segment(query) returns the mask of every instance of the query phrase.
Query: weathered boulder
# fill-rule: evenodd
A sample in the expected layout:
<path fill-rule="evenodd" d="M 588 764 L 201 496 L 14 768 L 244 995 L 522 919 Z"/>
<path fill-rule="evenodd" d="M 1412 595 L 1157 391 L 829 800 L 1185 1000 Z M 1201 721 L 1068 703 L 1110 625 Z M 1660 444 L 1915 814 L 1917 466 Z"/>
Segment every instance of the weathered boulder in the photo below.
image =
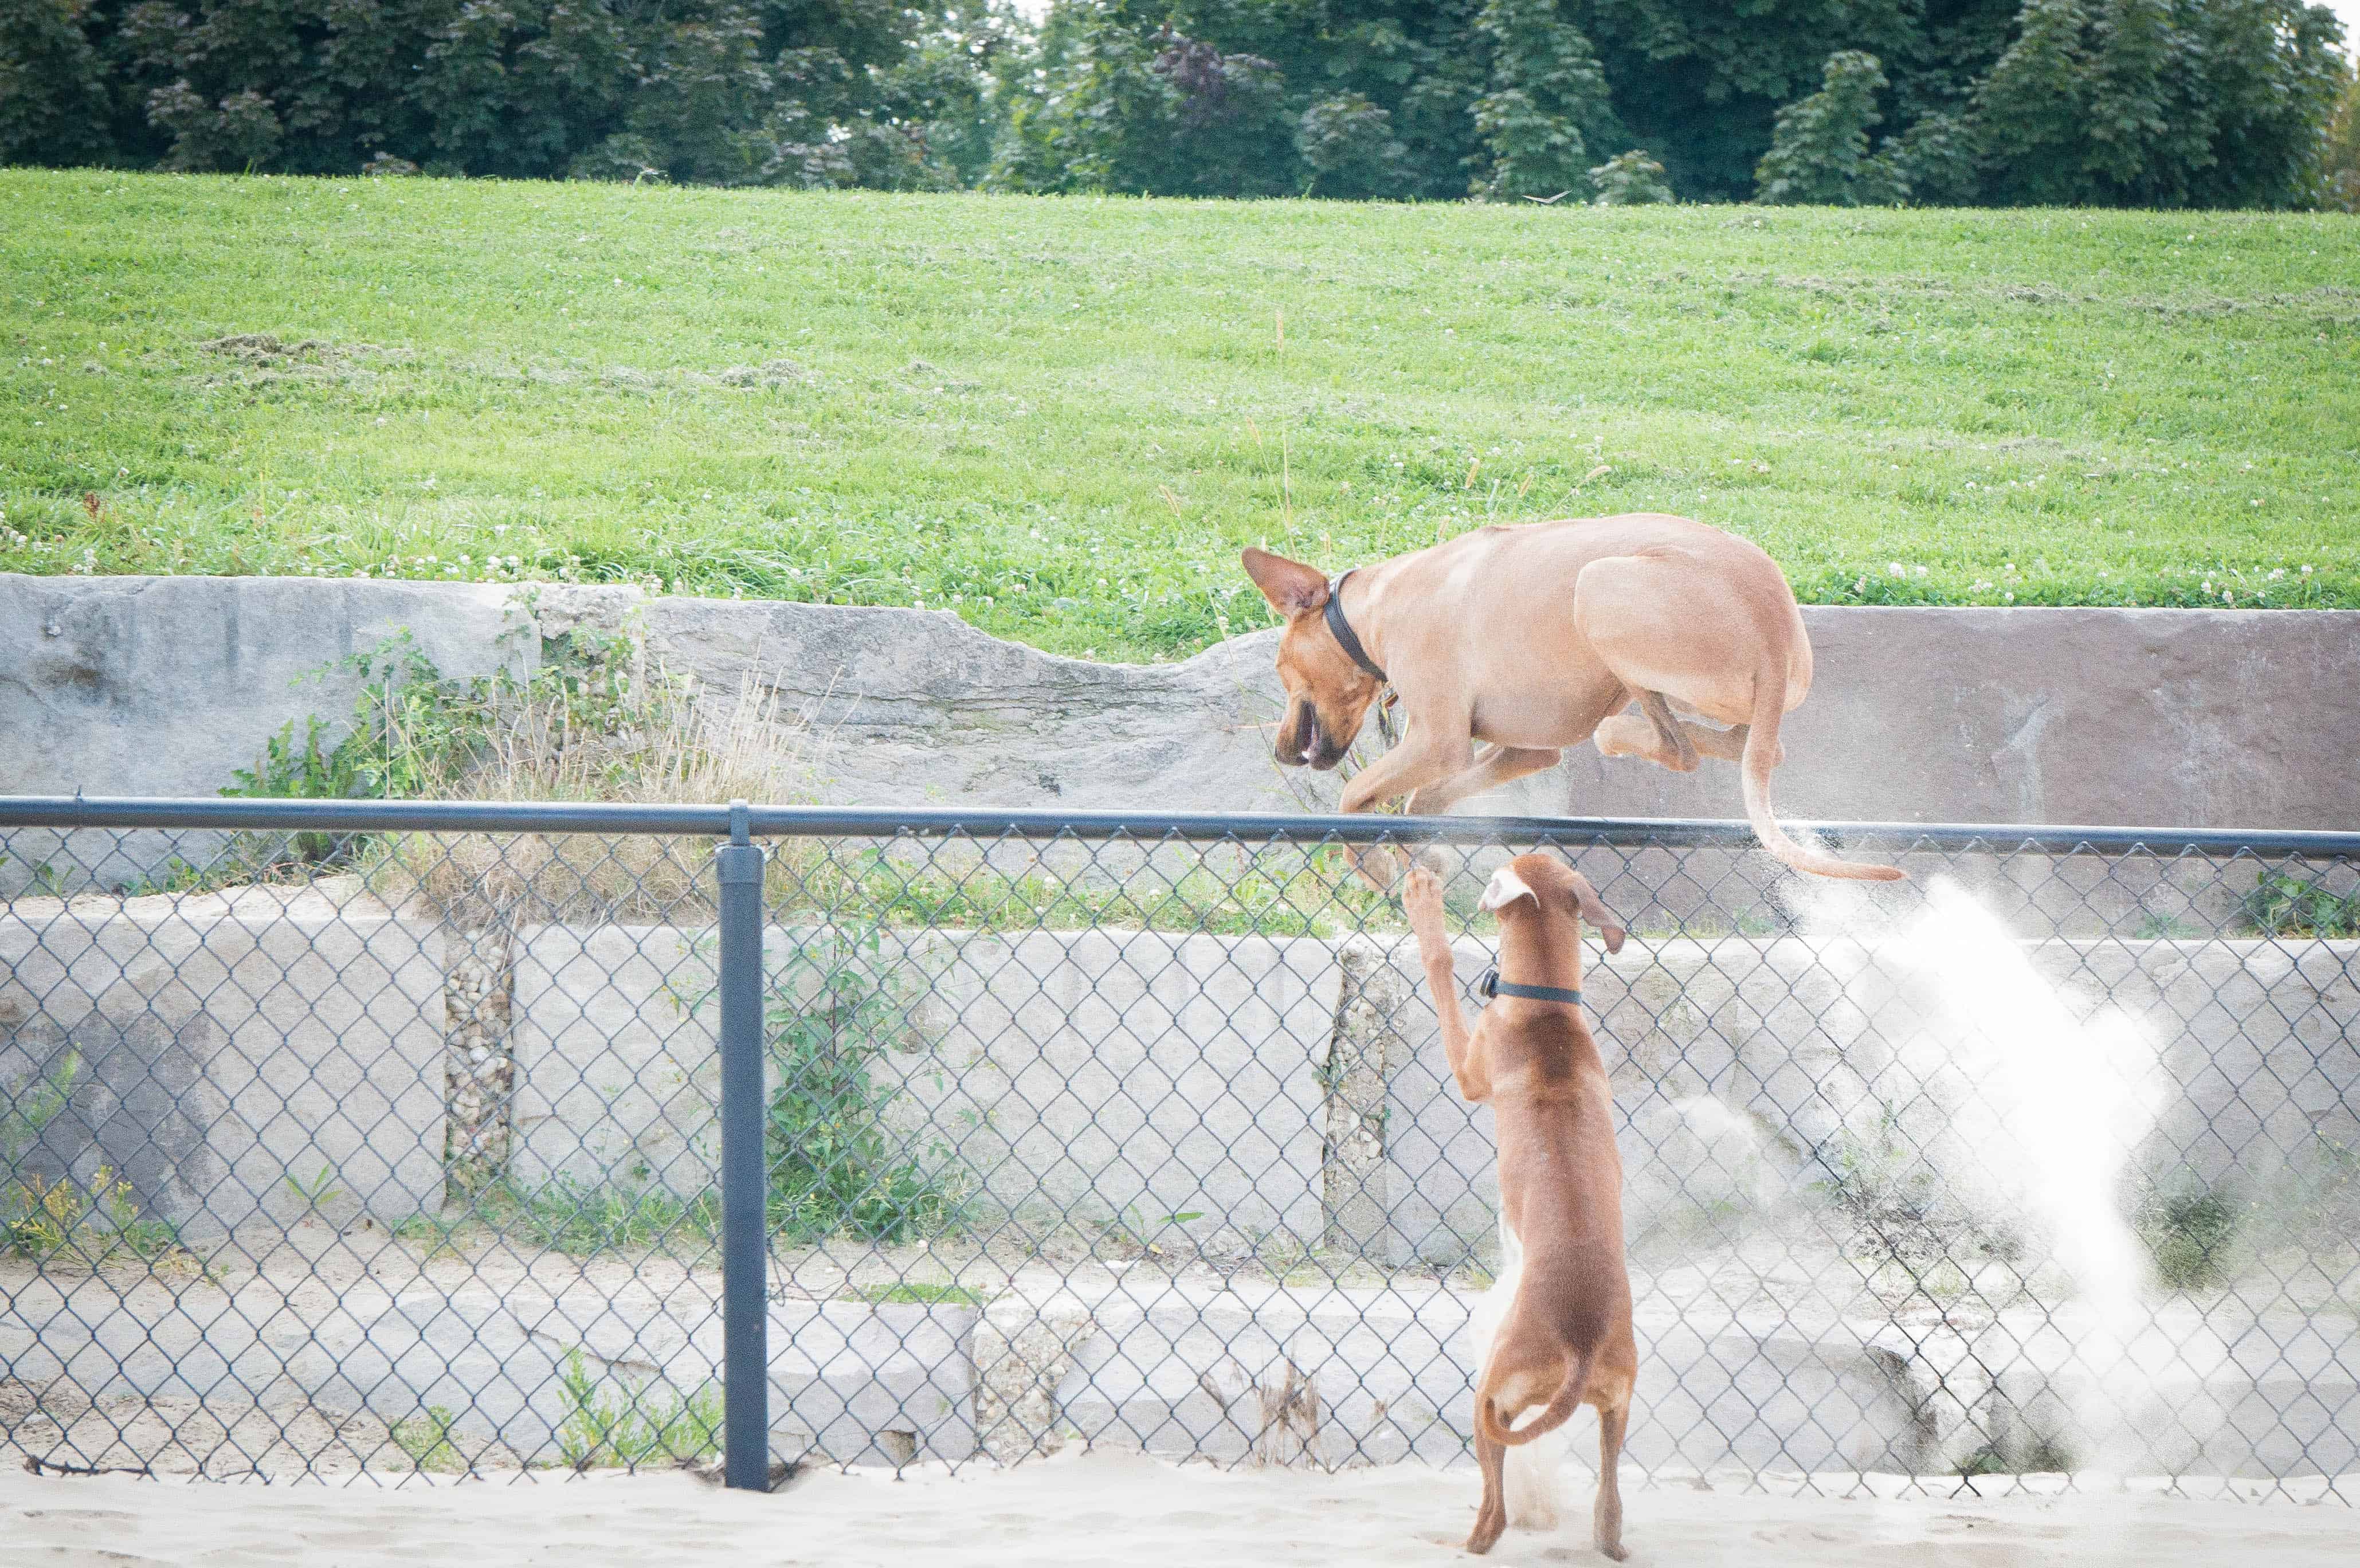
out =
<path fill-rule="evenodd" d="M 529 619 L 510 609 L 510 590 L 497 586 L 254 577 L 0 576 L 0 795 L 214 795 L 258 761 L 268 740 L 292 720 L 300 740 L 307 716 L 320 716 L 341 736 L 362 685 L 359 673 L 338 664 L 407 629 L 416 648 L 453 677 L 486 674 L 505 662 L 534 656 Z M 12 832 L 0 868 L 0 895 L 26 885 L 35 862 L 47 857 L 65 885 L 115 887 L 158 873 L 171 857 L 200 863 L 219 847 L 218 834 L 155 832 L 40 834 Z"/>
<path fill-rule="evenodd" d="M 512 630 L 639 630 L 666 665 L 728 699 L 748 681 L 830 740 L 822 793 L 831 802 L 1238 810 L 1328 809 L 1338 779 L 1274 764 L 1268 727 L 1280 712 L 1271 631 L 1238 637 L 1175 664 L 1126 665 L 1065 658 L 989 637 L 948 612 L 645 596 L 635 588 L 533 585 L 529 611 L 519 590 L 479 585 L 254 578 L 0 576 L 0 734 L 40 742 L 0 748 L 0 793 L 211 794 L 287 720 L 315 713 L 340 722 L 355 694 L 350 672 L 299 680 L 406 627 L 446 674 L 475 674 L 539 652 Z M 2360 774 L 2348 766 L 2342 738 L 2360 727 L 2360 611 L 1809 608 L 1804 611 L 1818 666 L 1811 698 L 1786 722 L 1777 804 L 1795 819 L 2137 824 L 2161 827 L 2336 828 L 2360 821 Z M 1633 817 L 1741 815 L 1735 771 L 1720 763 L 1683 776 L 1579 747 L 1557 769 L 1474 804 L 1476 808 Z"/>

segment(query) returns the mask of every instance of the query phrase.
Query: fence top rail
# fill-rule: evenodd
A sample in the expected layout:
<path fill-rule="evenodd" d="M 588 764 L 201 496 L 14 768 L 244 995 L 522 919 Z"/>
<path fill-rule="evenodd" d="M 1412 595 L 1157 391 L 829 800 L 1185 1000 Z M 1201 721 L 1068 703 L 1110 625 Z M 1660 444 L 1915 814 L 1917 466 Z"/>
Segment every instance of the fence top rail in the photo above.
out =
<path fill-rule="evenodd" d="M 0 828 L 213 829 L 229 831 L 644 833 L 728 837 L 735 828 L 759 837 L 958 836 L 975 839 L 1347 843 L 1541 843 L 1656 847 L 1751 847 L 1756 839 L 1746 821 L 1716 819 L 1278 814 L 1032 809 L 564 803 L 107 797 L 0 795 Z M 1791 831 L 1829 835 L 1843 845 L 2068 853 L 2085 850 L 2212 855 L 2256 854 L 2360 859 L 2360 832 L 2164 828 L 2096 826 L 1789 821 Z"/>

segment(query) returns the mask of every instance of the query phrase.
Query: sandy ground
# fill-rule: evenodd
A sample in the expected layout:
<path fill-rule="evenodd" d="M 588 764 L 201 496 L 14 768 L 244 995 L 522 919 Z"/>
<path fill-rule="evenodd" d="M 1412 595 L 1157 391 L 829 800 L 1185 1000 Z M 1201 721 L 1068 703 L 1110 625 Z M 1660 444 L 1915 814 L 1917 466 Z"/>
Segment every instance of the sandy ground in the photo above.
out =
<path fill-rule="evenodd" d="M 997 1471 L 806 1474 L 776 1496 L 726 1493 L 680 1474 L 543 1482 L 289 1487 L 0 1473 L 0 1568 L 36 1564 L 302 1564 L 309 1568 L 465 1562 L 471 1568 L 513 1563 L 752 1564 L 970 1568 L 980 1564 L 1201 1565 L 1239 1568 L 1315 1563 L 1390 1568 L 1468 1561 L 1457 1544 L 1472 1517 L 1474 1474 L 1402 1467 L 1323 1475 L 1171 1464 L 1133 1454 L 1097 1453 Z M 2138 1492 L 2003 1499 L 1795 1496 L 1678 1486 L 1627 1493 L 1627 1539 L 1633 1564 L 1779 1564 L 2192 1565 L 2217 1562 L 2349 1567 L 2360 1552 L 2360 1511 L 2344 1506 L 2197 1501 Z M 1602 1562 L 1589 1548 L 1583 1518 L 1555 1535 L 1513 1531 L 1488 1560 L 1503 1567 Z"/>

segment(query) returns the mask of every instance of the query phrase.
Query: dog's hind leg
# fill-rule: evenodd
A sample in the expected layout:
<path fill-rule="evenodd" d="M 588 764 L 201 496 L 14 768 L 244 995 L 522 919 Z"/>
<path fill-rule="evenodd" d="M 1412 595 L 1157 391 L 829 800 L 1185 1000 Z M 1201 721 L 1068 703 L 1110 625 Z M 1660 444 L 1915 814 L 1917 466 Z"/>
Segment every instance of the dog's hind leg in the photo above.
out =
<path fill-rule="evenodd" d="M 1659 692 L 1646 691 L 1638 694 L 1643 713 L 1618 713 L 1600 722 L 1591 736 L 1599 752 L 1605 757 L 1635 756 L 1677 773 L 1693 772 L 1698 766 L 1698 754 L 1684 726 L 1671 716 Z"/>
<path fill-rule="evenodd" d="M 1622 1561 L 1629 1555 L 1622 1542 L 1622 1504 L 1619 1486 L 1619 1457 L 1627 1424 L 1628 1403 L 1600 1406 L 1600 1469 L 1593 1519 L 1593 1540 L 1597 1550 L 1612 1560 Z"/>
<path fill-rule="evenodd" d="M 1479 1424 L 1475 1443 L 1483 1483 L 1483 1494 L 1476 1522 L 1465 1544 L 1465 1551 L 1478 1555 L 1487 1552 L 1503 1532 L 1506 1523 L 1502 1478 L 1504 1447 L 1485 1438 Z"/>
<path fill-rule="evenodd" d="M 1640 694 L 1641 714 L 1622 713 L 1602 721 L 1593 733 L 1598 750 L 1605 756 L 1634 755 L 1677 772 L 1693 772 L 1700 756 L 1732 762 L 1742 761 L 1749 731 L 1745 725 L 1725 728 L 1685 721 L 1673 713 L 1661 693 L 1650 691 Z"/>
<path fill-rule="evenodd" d="M 1733 762 L 1742 761 L 1750 729 L 1743 724 L 1725 729 L 1705 724 L 1683 723 L 1684 731 L 1697 751 L 1702 755 Z"/>
<path fill-rule="evenodd" d="M 1662 750 L 1670 752 L 1672 760 L 1667 761 L 1659 753 L 1655 759 L 1677 772 L 1693 772 L 1698 766 L 1698 753 L 1686 727 L 1674 716 L 1662 692 L 1650 689 L 1639 692 L 1639 703 L 1644 713 L 1653 724 Z"/>

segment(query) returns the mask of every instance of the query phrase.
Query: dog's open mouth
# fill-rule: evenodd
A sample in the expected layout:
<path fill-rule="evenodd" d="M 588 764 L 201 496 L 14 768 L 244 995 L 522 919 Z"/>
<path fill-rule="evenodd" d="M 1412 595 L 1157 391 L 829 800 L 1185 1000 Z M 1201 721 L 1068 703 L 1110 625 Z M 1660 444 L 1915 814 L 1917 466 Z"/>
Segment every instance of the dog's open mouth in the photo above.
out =
<path fill-rule="evenodd" d="M 1317 707 L 1307 702 L 1298 706 L 1292 720 L 1280 734 L 1276 755 L 1280 763 L 1290 766 L 1307 765 L 1317 771 L 1329 771 L 1338 764 L 1348 748 L 1336 745 L 1319 722 Z"/>

